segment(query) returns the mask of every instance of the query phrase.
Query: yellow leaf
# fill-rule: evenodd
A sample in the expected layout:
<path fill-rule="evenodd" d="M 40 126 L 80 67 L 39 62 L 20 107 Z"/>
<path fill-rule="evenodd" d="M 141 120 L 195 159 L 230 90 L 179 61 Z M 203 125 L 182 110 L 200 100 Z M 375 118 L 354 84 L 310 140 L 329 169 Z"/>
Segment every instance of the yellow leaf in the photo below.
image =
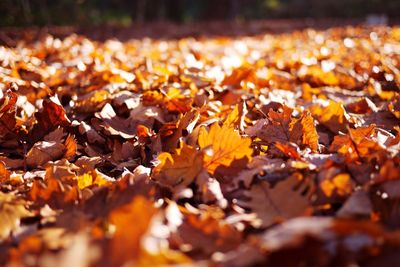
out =
<path fill-rule="evenodd" d="M 180 184 L 187 185 L 191 183 L 195 177 L 199 174 L 203 167 L 203 153 L 198 151 L 194 148 L 190 146 L 183 143 L 182 148 L 176 149 L 174 154 L 165 152 L 161 153 L 158 157 L 159 163 L 153 170 L 154 178 L 162 184 L 166 186 L 174 186 Z"/>
<path fill-rule="evenodd" d="M 96 171 L 91 171 L 93 172 L 82 174 L 84 175 L 78 176 L 76 178 L 79 189 L 83 189 L 89 186 L 93 185 L 104 186 L 109 184 L 109 181 L 104 178 L 100 175 L 97 174 Z"/>
<path fill-rule="evenodd" d="M 247 112 L 247 108 L 245 102 L 241 102 L 240 104 L 236 105 L 234 109 L 229 113 L 225 120 L 223 124 L 228 127 L 238 127 L 238 129 L 242 131 L 244 130 L 245 122 L 245 117 Z"/>
<path fill-rule="evenodd" d="M 27 217 L 33 215 L 25 208 L 26 202 L 23 200 L 17 198 L 14 194 L 10 193 L 5 194 L 5 193 L 0 192 L 0 241 L 8 237 L 11 232 L 19 227 L 21 217 L 22 218 Z"/>
<path fill-rule="evenodd" d="M 204 127 L 200 129 L 198 143 L 201 149 L 211 149 L 211 153 L 206 153 L 204 157 L 204 166 L 210 173 L 214 174 L 215 170 L 221 165 L 224 166 L 228 166 L 235 160 L 241 159 L 246 157 L 250 159 L 254 149 L 250 148 L 251 142 L 250 138 L 240 136 L 240 134 L 232 128 L 225 125 L 221 127 L 216 123 L 211 126 L 208 132 Z"/>
<path fill-rule="evenodd" d="M 321 182 L 320 186 L 322 190 L 327 197 L 331 197 L 335 191 L 340 196 L 345 196 L 351 193 L 353 189 L 353 186 L 351 180 L 350 175 L 345 173 L 341 173 L 330 179 L 326 179 Z"/>
<path fill-rule="evenodd" d="M 348 121 L 346 117 L 347 115 L 343 106 L 344 105 L 330 100 L 328 105 L 324 107 L 319 105 L 311 107 L 311 113 L 316 117 L 318 121 L 333 132 L 336 133 L 340 131 L 346 131 L 346 125 Z"/>

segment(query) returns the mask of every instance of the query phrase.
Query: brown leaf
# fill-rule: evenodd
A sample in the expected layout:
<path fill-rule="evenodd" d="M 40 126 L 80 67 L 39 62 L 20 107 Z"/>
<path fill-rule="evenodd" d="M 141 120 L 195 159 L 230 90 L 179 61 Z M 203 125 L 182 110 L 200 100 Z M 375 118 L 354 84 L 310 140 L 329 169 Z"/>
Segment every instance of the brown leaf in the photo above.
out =
<path fill-rule="evenodd" d="M 314 152 L 318 151 L 318 135 L 314 123 L 314 121 L 309 112 L 304 112 L 299 119 L 292 117 L 293 109 L 283 105 L 283 112 L 279 113 L 272 110 L 268 113 L 270 123 L 264 126 L 259 132 L 257 136 L 263 140 L 270 143 L 278 142 L 283 144 L 287 142 L 291 142 L 295 143 L 299 145 L 306 145 L 311 148 Z"/>
<path fill-rule="evenodd" d="M 45 141 L 40 141 L 35 144 L 30 150 L 27 154 L 26 158 L 26 162 L 29 167 L 35 167 L 42 166 L 47 162 L 59 159 L 64 155 L 65 151 L 65 147 L 63 144 L 53 141 L 49 142 Z"/>
<path fill-rule="evenodd" d="M 243 207 L 249 209 L 256 214 L 259 221 L 254 223 L 258 227 L 267 227 L 283 219 L 288 219 L 307 214 L 308 210 L 310 210 L 310 201 L 307 194 L 303 195 L 302 190 L 307 189 L 295 174 L 279 182 L 275 186 L 271 186 L 269 183 L 263 182 L 252 186 L 250 190 L 245 192 L 243 195 L 251 200 L 245 201 L 241 200 L 238 204 Z"/>
<path fill-rule="evenodd" d="M 66 126 L 70 124 L 69 120 L 66 115 L 64 108 L 59 104 L 59 100 L 55 97 L 48 99 L 43 100 L 43 107 L 40 111 L 35 113 L 35 115 L 37 122 L 33 128 L 30 133 L 29 139 L 32 144 L 40 140 L 48 133 L 54 130 L 60 126 Z"/>
<path fill-rule="evenodd" d="M 241 243 L 241 233 L 236 230 L 228 224 L 221 220 L 217 216 L 212 213 L 215 212 L 211 209 L 209 210 L 202 211 L 200 216 L 193 214 L 186 214 L 182 223 L 178 228 L 176 238 L 184 244 L 190 244 L 192 251 L 204 257 L 209 257 L 216 251 L 225 252 L 235 248 Z"/>
<path fill-rule="evenodd" d="M 354 129 L 349 129 L 349 134 L 343 135 L 339 135 L 335 136 L 333 141 L 329 149 L 333 152 L 337 152 L 345 157 L 348 161 L 352 161 L 357 160 L 361 158 L 370 159 L 376 158 L 380 160 L 384 159 L 386 152 L 380 144 L 374 140 L 376 134 L 375 125 L 371 125 L 367 126 Z"/>
<path fill-rule="evenodd" d="M 12 133 L 16 125 L 15 110 L 15 105 L 18 98 L 18 95 L 10 90 L 8 90 L 5 96 L 1 99 L 0 100 L 0 138 L 5 137 L 8 133 Z"/>

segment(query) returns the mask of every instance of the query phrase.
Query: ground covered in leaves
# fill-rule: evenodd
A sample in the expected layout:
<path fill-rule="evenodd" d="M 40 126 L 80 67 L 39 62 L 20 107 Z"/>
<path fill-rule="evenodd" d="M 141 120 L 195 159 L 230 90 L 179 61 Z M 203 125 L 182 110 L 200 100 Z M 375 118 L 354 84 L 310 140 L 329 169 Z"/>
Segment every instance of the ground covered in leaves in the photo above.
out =
<path fill-rule="evenodd" d="M 72 35 L 62 40 L 51 37 L 32 43 L 21 42 L 15 47 L 0 47 L 0 266 L 22 266 L 150 266 L 175 264 L 205 266 L 400 266 L 400 224 L 400 28 L 353 28 L 347 27 L 323 31 L 307 30 L 290 34 L 168 40 L 145 39 L 122 42 L 115 40 L 96 42 L 82 36 Z"/>

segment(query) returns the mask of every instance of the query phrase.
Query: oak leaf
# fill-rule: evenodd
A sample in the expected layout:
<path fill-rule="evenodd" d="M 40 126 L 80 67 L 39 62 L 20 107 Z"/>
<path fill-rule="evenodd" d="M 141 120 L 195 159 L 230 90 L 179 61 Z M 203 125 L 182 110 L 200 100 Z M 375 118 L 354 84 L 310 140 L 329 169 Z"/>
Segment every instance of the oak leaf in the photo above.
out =
<path fill-rule="evenodd" d="M 272 186 L 268 183 L 264 182 L 252 186 L 250 190 L 245 192 L 244 195 L 250 199 L 246 201 L 242 200 L 238 201 L 239 206 L 249 209 L 257 215 L 257 221 L 254 222 L 254 226 L 259 227 L 267 227 L 283 219 L 288 219 L 302 215 L 306 215 L 311 208 L 311 202 L 309 198 L 313 190 L 307 190 L 307 185 L 296 175 L 292 175 Z M 303 195 L 303 190 L 307 192 Z"/>

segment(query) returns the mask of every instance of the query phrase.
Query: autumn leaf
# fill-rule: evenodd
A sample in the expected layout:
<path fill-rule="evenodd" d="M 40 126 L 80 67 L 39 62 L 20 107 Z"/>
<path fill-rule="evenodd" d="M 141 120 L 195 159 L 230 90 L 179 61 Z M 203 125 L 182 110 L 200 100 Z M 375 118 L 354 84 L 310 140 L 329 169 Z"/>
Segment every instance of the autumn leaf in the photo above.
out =
<path fill-rule="evenodd" d="M 6 91 L 6 95 L 1 99 L 0 100 L 0 115 L 3 115 L 3 113 L 8 112 L 14 107 L 17 101 L 18 97 L 18 95 L 10 90 L 8 90 Z"/>
<path fill-rule="evenodd" d="M 142 250 L 141 240 L 149 227 L 151 221 L 157 210 L 149 200 L 141 196 L 136 196 L 131 202 L 112 211 L 109 217 L 109 222 L 115 227 L 115 231 L 109 243 L 110 255 L 109 260 L 111 265 L 120 266 L 127 262 L 135 262 L 138 258 Z"/>
<path fill-rule="evenodd" d="M 135 35 L 148 37 L 129 40 L 118 38 L 120 30 L 96 29 L 69 34 L 73 29 L 47 28 L 44 35 L 33 29 L 0 29 L 0 133 L 0 266 L 86 267 L 179 266 L 399 266 L 400 236 L 400 157 L 400 86 L 399 55 L 400 27 L 339 27 L 328 30 L 308 29 L 282 34 L 268 34 L 264 31 L 275 23 L 249 22 L 232 25 L 218 22 L 180 26 L 176 24 L 144 25 L 135 28 Z M 288 20 L 283 28 L 302 27 L 298 22 Z M 128 36 L 131 29 L 124 29 L 121 35 Z M 178 10 L 176 4 L 163 6 Z"/>
<path fill-rule="evenodd" d="M 45 141 L 40 141 L 34 144 L 32 148 L 28 152 L 26 156 L 26 164 L 30 167 L 40 166 L 44 166 L 48 162 L 57 160 L 62 158 L 71 159 L 75 154 L 77 149 L 77 145 L 74 137 L 69 135 L 63 142 L 64 134 L 62 128 L 58 128 L 44 137 Z"/>
<path fill-rule="evenodd" d="M 243 137 L 233 128 L 226 126 L 219 127 L 218 123 L 214 123 L 208 131 L 204 128 L 200 129 L 198 140 L 199 147 L 204 150 L 210 150 L 204 153 L 204 167 L 213 175 L 219 166 L 229 166 L 233 161 L 245 158 L 250 160 L 254 149 L 250 148 L 251 143 L 251 139 L 247 137 Z"/>
<path fill-rule="evenodd" d="M 245 81 L 249 81 L 256 82 L 257 78 L 253 69 L 249 67 L 239 67 L 241 68 L 234 69 L 233 72 L 222 81 L 222 85 L 228 85 L 238 87 L 240 87 L 240 83 L 245 80 Z"/>
<path fill-rule="evenodd" d="M 357 160 L 361 158 L 371 159 L 375 157 L 379 159 L 385 154 L 383 147 L 378 144 L 374 139 L 376 134 L 374 125 L 367 126 L 354 129 L 349 129 L 349 134 L 343 135 L 336 135 L 330 147 L 330 151 L 337 152 L 342 155 L 350 161 Z"/>
<path fill-rule="evenodd" d="M 214 251 L 218 251 L 225 252 L 230 250 L 239 245 L 240 241 L 240 232 L 219 218 L 218 217 L 218 210 L 214 210 L 211 208 L 208 210 L 198 211 L 199 214 L 191 214 L 190 211 L 183 211 L 187 213 L 183 222 L 179 226 L 178 242 L 182 242 L 191 245 L 191 250 L 196 251 L 201 255 L 208 257 L 211 256 Z"/>
<path fill-rule="evenodd" d="M 174 125 L 168 124 L 164 124 L 164 127 L 160 131 L 162 138 L 163 151 L 173 151 L 178 146 L 179 140 L 183 135 L 183 131 L 187 131 L 189 133 L 192 131 L 199 118 L 199 110 L 191 110 L 183 115 Z"/>
<path fill-rule="evenodd" d="M 77 182 L 79 189 L 83 189 L 90 186 L 94 185 L 101 186 L 109 185 L 110 183 L 110 181 L 106 179 L 101 175 L 100 175 L 95 171 L 90 172 L 92 173 L 86 173 L 75 178 L 74 178 Z"/>
<path fill-rule="evenodd" d="M 18 95 L 10 90 L 7 90 L 6 95 L 1 99 L 0 100 L 0 138 L 4 137 L 6 134 L 11 133 L 16 125 L 15 110 L 15 105 L 18 98 Z"/>
<path fill-rule="evenodd" d="M 174 153 L 162 152 L 158 157 L 159 164 L 153 169 L 153 173 L 155 180 L 159 181 L 163 185 L 172 187 L 179 184 L 186 185 L 190 184 L 195 178 L 199 174 L 203 167 L 203 153 L 198 151 L 193 147 L 190 146 L 183 143 L 181 148 L 176 149 Z"/>
<path fill-rule="evenodd" d="M 333 132 L 338 133 L 339 131 L 346 132 L 346 124 L 348 124 L 347 114 L 342 104 L 334 101 L 329 101 L 326 106 L 318 105 L 314 106 L 310 109 L 313 116 L 317 118 L 318 122 L 322 124 Z"/>
<path fill-rule="evenodd" d="M 300 118 L 296 118 L 292 117 L 293 109 L 283 105 L 283 112 L 276 112 L 271 109 L 268 115 L 270 123 L 262 127 L 262 128 L 257 134 L 261 139 L 270 143 L 275 142 L 284 143 L 288 142 L 292 142 L 301 145 L 307 145 L 314 152 L 318 152 L 318 135 L 314 124 L 314 120 L 308 111 L 301 114 Z"/>
<path fill-rule="evenodd" d="M 253 185 L 252 188 L 244 193 L 246 197 L 251 199 L 247 201 L 241 200 L 237 203 L 242 207 L 247 208 L 254 212 L 258 220 L 254 223 L 256 227 L 267 227 L 283 219 L 289 219 L 297 216 L 306 215 L 308 210 L 310 210 L 310 195 L 313 193 L 310 187 L 307 191 L 307 185 L 295 175 L 293 175 L 281 181 L 280 181 L 274 186 L 264 182 L 259 184 Z M 305 194 L 303 194 L 302 190 L 305 190 Z"/>
<path fill-rule="evenodd" d="M 313 152 L 317 152 L 318 150 L 319 143 L 318 142 L 318 134 L 314 124 L 314 120 L 309 112 L 305 112 L 302 116 L 300 120 L 302 127 L 303 136 L 302 137 L 302 143 L 310 147 Z"/>
<path fill-rule="evenodd" d="M 245 102 L 241 102 L 240 104 L 236 105 L 234 109 L 228 115 L 225 120 L 223 124 L 228 127 L 235 128 L 237 127 L 240 131 L 243 131 L 245 126 L 245 117 L 248 111 Z"/>
<path fill-rule="evenodd" d="M 34 143 L 40 140 L 47 134 L 55 129 L 59 126 L 65 126 L 70 123 L 65 111 L 63 107 L 61 106 L 57 97 L 51 97 L 50 99 L 46 99 L 43 103 L 43 109 L 35 113 L 35 115 L 37 122 L 34 126 L 30 133 L 29 138 L 30 142 Z"/>
<path fill-rule="evenodd" d="M 397 95 L 396 98 L 395 98 L 388 104 L 388 108 L 391 113 L 398 119 L 400 119 L 400 95 Z"/>
<path fill-rule="evenodd" d="M 349 194 L 351 193 L 353 188 L 353 184 L 349 175 L 345 173 L 341 173 L 331 178 L 325 179 L 322 181 L 320 185 L 321 189 L 327 197 L 331 197 L 335 191 L 339 196 L 344 196 Z"/>
<path fill-rule="evenodd" d="M 27 158 L 26 162 L 28 166 L 32 167 L 37 166 L 42 166 L 49 161 L 58 159 L 62 157 L 64 155 L 65 151 L 65 147 L 63 144 L 52 141 L 51 142 L 41 141 L 42 142 L 37 142 L 30 150 L 27 154 Z"/>
<path fill-rule="evenodd" d="M 0 183 L 7 181 L 10 177 L 10 172 L 9 169 L 8 171 L 4 162 L 0 161 Z"/>
<path fill-rule="evenodd" d="M 27 203 L 23 200 L 18 198 L 12 193 L 6 193 L 0 192 L 0 241 L 2 241 L 9 236 L 12 231 L 17 230 L 20 224 L 21 217 L 22 218 L 28 217 L 34 215 L 26 207 Z"/>
<path fill-rule="evenodd" d="M 53 178 L 49 178 L 44 182 L 37 180 L 34 181 L 32 187 L 28 193 L 29 199 L 33 201 L 37 204 L 43 204 L 45 203 L 52 207 L 57 208 L 68 206 L 78 202 L 81 198 L 81 194 L 79 190 L 76 186 L 72 187 L 68 185 L 64 186 L 64 184 L 59 180 Z"/>

